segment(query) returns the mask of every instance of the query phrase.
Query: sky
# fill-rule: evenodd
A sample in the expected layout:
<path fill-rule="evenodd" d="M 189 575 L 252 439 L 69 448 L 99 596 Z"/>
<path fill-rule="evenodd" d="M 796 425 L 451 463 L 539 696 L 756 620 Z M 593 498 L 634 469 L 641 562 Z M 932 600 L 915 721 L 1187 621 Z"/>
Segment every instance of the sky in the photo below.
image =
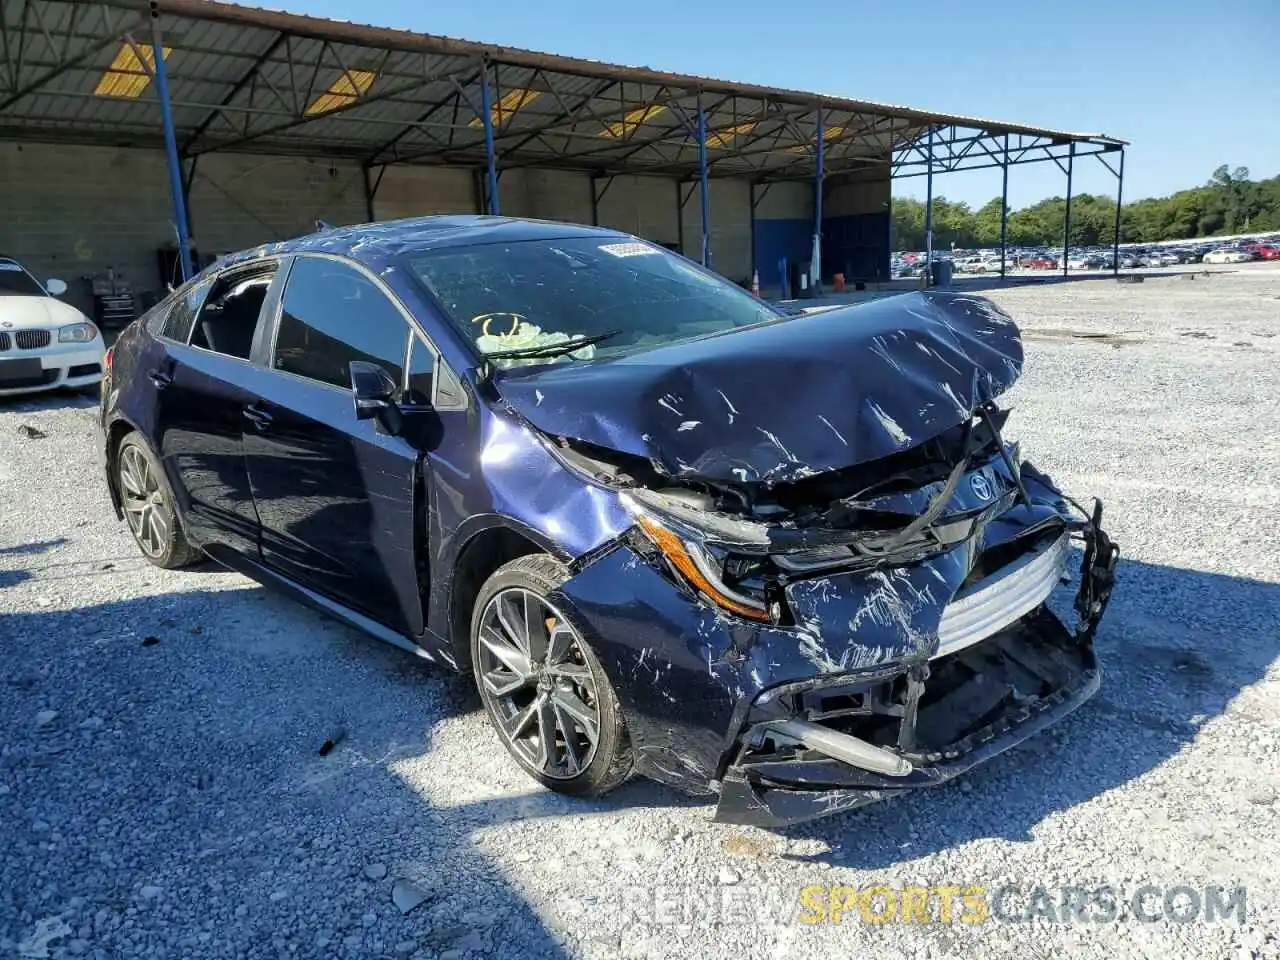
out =
<path fill-rule="evenodd" d="M 1071 0 L 1067 2 L 967 2 L 864 3 L 815 0 L 794 6 L 761 0 L 650 0 L 634 5 L 596 0 L 489 0 L 467 3 L 427 3 L 420 0 L 258 0 L 295 12 L 681 73 L 755 83 L 1078 132 L 1103 133 L 1132 142 L 1126 153 L 1124 200 L 1163 195 L 1204 183 L 1221 163 L 1247 167 L 1255 179 L 1280 175 L 1280 0 Z M 1065 176 L 1052 162 L 1017 166 L 1010 171 L 1010 203 L 1015 209 L 1066 191 Z M 935 177 L 935 194 L 978 206 L 1000 193 L 1000 172 L 992 169 Z M 1114 195 L 1116 179 L 1094 158 L 1076 162 L 1074 191 Z M 924 197 L 924 178 L 896 180 L 893 195 Z"/>

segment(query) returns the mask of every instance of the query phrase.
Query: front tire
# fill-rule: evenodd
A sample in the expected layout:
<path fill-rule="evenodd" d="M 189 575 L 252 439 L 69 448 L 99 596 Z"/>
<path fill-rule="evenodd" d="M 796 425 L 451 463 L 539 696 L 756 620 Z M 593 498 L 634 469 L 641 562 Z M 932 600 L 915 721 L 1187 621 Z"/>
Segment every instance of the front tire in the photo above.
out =
<path fill-rule="evenodd" d="M 179 523 L 172 494 L 160 465 L 146 444 L 135 434 L 129 434 L 120 443 L 116 453 L 116 480 L 127 525 L 145 559 L 156 566 L 166 569 L 175 569 L 193 564 L 202 558 L 202 553 L 187 541 Z"/>
<path fill-rule="evenodd" d="M 566 568 L 545 553 L 520 557 L 499 568 L 482 586 L 472 614 L 471 651 L 475 680 L 487 713 L 505 747 L 523 769 L 549 789 L 570 795 L 597 796 L 627 780 L 632 768 L 631 749 L 620 705 L 600 662 L 575 625 L 548 597 L 569 577 Z"/>

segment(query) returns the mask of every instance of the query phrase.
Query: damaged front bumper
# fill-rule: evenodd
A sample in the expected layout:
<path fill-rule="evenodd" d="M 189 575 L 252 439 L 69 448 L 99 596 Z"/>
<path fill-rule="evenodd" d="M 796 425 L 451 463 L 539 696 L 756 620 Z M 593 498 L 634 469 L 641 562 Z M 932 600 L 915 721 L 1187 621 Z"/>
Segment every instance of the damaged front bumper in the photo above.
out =
<path fill-rule="evenodd" d="M 902 791 L 938 785 L 1021 743 L 1074 710 L 1097 691 L 1101 677 L 1091 642 L 1110 595 L 1118 551 L 1101 527 L 1100 505 L 1083 533 L 1085 547 L 1076 605 L 1079 622 L 1073 632 L 1048 608 L 1046 600 L 1065 573 L 1070 541 L 1066 534 L 1020 556 L 947 604 L 940 622 L 938 650 L 931 659 L 885 679 L 832 681 L 819 678 L 764 692 L 753 705 L 746 727 L 721 783 L 717 820 L 773 828 L 863 806 Z"/>
<path fill-rule="evenodd" d="M 1100 685 L 1091 642 L 1114 583 L 1117 549 L 1102 529 L 1100 506 L 1090 519 L 1074 517 L 1048 479 L 1030 470 L 1031 501 L 985 519 L 978 534 L 955 548 L 912 564 L 867 572 L 808 576 L 790 581 L 785 598 L 793 625 L 748 623 L 678 588 L 661 565 L 623 541 L 580 564 L 560 592 L 614 680 L 627 717 L 638 771 L 692 793 L 719 793 L 717 820 L 774 827 L 855 808 L 900 791 L 936 785 L 1021 742 L 1083 703 Z M 1070 629 L 1046 606 L 1049 596 L 1066 578 L 1072 537 L 1083 545 L 1075 629 Z"/>
<path fill-rule="evenodd" d="M 932 739 L 905 747 L 896 742 L 878 747 L 855 735 L 863 725 L 896 733 L 899 742 L 908 717 L 887 724 L 872 714 L 793 721 L 762 721 L 752 725 L 722 781 L 716 820 L 773 828 L 860 807 L 902 791 L 939 785 L 1020 743 L 1074 710 L 1097 691 L 1101 677 L 1090 643 L 1080 643 L 1051 613 L 1042 608 L 1011 629 L 930 664 L 931 678 L 950 673 L 947 684 L 922 683 L 925 689 L 940 686 L 938 697 L 918 701 L 914 735 L 924 726 Z M 901 764 L 896 770 L 875 769 L 855 755 L 834 756 L 844 744 L 823 742 L 812 735 L 813 728 L 864 744 Z M 811 685 L 798 702 L 823 702 L 822 689 Z M 943 732 L 952 724 L 964 728 L 964 735 L 953 740 Z M 851 697 L 847 687 L 825 691 L 841 699 Z M 858 691 L 868 698 L 875 696 L 873 683 Z"/>

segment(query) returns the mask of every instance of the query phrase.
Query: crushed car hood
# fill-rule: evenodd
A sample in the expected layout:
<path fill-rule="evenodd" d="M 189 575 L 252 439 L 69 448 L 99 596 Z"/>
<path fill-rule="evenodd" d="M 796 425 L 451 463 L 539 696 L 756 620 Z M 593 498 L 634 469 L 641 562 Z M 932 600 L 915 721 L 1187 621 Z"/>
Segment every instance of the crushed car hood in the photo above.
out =
<path fill-rule="evenodd" d="M 647 458 L 669 475 L 737 482 L 785 482 L 878 459 L 920 444 L 969 419 L 977 407 L 995 398 L 1017 380 L 1024 359 L 1019 333 L 1013 321 L 989 300 L 975 296 L 931 291 L 912 293 L 749 327 L 610 360 L 497 370 L 492 380 L 504 399 L 540 431 Z"/>

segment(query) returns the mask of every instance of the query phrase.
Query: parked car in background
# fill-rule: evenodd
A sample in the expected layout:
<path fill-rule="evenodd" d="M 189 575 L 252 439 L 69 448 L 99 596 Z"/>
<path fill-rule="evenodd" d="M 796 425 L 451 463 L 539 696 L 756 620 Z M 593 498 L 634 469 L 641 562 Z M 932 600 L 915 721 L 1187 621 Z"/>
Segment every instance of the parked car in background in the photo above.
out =
<path fill-rule="evenodd" d="M 1262 260 L 1280 260 L 1280 244 L 1260 244 L 1255 248 L 1255 252 L 1258 258 Z"/>
<path fill-rule="evenodd" d="M 66 292 L 66 283 L 52 278 L 42 284 L 16 260 L 0 256 L 0 395 L 20 394 L 62 387 L 79 389 L 96 387 L 102 376 L 105 346 L 99 329 L 76 308 L 57 299 Z"/>
<path fill-rule="evenodd" d="M 1202 263 L 1223 264 L 1249 262 L 1257 258 L 1252 252 L 1237 249 L 1222 248 L 1205 253 Z"/>
<path fill-rule="evenodd" d="M 1036 254 L 1027 259 L 1022 262 L 1022 266 L 1030 269 L 1045 270 L 1055 270 L 1060 268 L 1060 262 L 1056 257 L 1046 254 Z"/>
<path fill-rule="evenodd" d="M 1112 590 L 1117 552 L 1101 526 L 1101 506 L 1082 512 L 1002 434 L 1008 416 L 994 401 L 1016 382 L 1024 359 L 1017 325 L 991 302 L 965 294 L 918 292 L 790 318 L 713 273 L 651 243 L 607 229 L 489 217 L 436 217 L 331 230 L 222 259 L 124 331 L 112 350 L 101 402 L 102 450 L 109 496 L 146 560 L 169 569 L 209 556 L 413 653 L 471 674 L 499 741 L 522 768 L 550 790 L 600 795 L 638 771 L 692 793 L 717 796 L 720 820 L 771 826 L 822 816 L 948 780 L 1054 723 L 1092 696 L 1101 681 L 1091 642 Z M 1071 567 L 1081 579 L 1071 628 L 1045 603 Z"/>

